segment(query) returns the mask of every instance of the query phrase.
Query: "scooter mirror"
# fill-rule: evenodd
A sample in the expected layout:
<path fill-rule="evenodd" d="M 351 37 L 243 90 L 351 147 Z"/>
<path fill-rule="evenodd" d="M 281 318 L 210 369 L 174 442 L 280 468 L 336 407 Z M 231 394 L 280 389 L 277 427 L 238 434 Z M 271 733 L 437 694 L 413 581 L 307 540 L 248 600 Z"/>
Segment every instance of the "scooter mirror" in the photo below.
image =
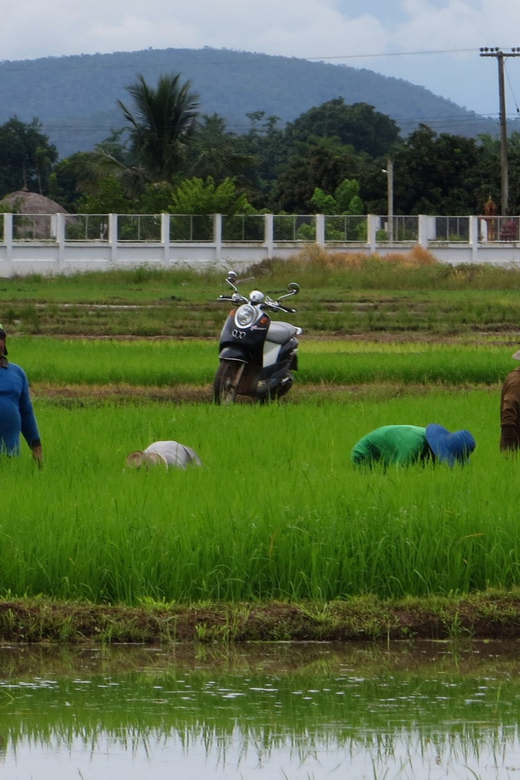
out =
<path fill-rule="evenodd" d="M 233 271 L 229 271 L 227 277 L 227 281 L 234 283 L 237 279 L 237 273 Z"/>
<path fill-rule="evenodd" d="M 298 284 L 293 282 L 294 283 L 289 283 L 288 288 L 289 292 L 295 295 L 299 293 L 300 288 Z"/>

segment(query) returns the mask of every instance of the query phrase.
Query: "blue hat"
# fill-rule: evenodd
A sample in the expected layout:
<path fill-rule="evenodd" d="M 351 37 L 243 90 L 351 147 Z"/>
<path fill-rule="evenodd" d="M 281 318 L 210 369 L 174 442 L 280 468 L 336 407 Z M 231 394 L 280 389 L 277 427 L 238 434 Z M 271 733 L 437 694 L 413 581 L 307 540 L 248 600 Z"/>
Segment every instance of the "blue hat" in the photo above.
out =
<path fill-rule="evenodd" d="M 461 462 L 466 461 L 477 445 L 471 433 L 467 430 L 462 430 L 451 433 L 445 428 L 438 424 L 429 424 L 426 429 L 426 439 L 437 460 L 447 462 L 450 466 L 454 465 L 456 461 Z"/>

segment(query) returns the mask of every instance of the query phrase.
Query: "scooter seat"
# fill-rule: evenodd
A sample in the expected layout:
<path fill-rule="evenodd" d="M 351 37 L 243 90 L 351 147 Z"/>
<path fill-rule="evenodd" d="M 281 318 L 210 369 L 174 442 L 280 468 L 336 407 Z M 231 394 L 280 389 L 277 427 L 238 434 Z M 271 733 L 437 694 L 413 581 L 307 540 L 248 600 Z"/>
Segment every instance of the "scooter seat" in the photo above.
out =
<path fill-rule="evenodd" d="M 267 340 L 273 343 L 282 345 L 289 341 L 293 337 L 302 332 L 301 329 L 289 323 L 277 321 L 271 321 L 267 335 Z"/>

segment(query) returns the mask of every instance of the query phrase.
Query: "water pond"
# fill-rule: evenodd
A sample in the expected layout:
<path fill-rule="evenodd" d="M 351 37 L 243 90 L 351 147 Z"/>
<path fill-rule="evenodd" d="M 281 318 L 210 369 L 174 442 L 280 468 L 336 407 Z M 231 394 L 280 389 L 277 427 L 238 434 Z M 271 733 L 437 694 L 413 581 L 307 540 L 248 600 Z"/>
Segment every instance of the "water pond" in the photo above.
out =
<path fill-rule="evenodd" d="M 281 644 L 216 647 L 208 645 L 143 648 L 130 647 L 73 649 L 37 648 L 0 648 L 0 772 L 10 780 L 86 780 L 200 778 L 231 780 L 317 780 L 322 778 L 386 780 L 409 778 L 416 780 L 520 778 L 520 644 L 491 642 L 451 643 L 429 642 L 391 645 Z"/>

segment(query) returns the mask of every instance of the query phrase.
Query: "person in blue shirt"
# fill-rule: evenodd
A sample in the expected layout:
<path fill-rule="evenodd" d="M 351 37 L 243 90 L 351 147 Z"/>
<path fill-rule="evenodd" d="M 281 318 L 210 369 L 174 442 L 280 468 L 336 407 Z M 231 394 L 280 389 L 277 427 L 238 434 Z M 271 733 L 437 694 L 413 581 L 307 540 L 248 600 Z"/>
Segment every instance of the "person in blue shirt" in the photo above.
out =
<path fill-rule="evenodd" d="M 20 454 L 20 433 L 24 438 L 32 452 L 33 457 L 40 467 L 43 465 L 43 454 L 40 436 L 31 400 L 27 376 L 21 367 L 7 360 L 6 331 L 0 324 L 0 453 L 12 457 Z"/>

